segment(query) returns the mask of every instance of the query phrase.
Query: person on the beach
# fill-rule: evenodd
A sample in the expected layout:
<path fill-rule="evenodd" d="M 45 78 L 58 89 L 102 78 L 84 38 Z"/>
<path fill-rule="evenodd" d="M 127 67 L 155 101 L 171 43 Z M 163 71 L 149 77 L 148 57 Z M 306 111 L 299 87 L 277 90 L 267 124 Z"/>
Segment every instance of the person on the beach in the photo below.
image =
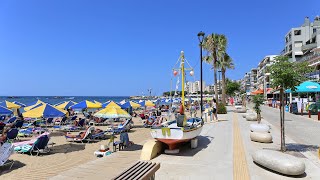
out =
<path fill-rule="evenodd" d="M 213 99 L 212 108 L 213 108 L 212 111 L 212 117 L 213 115 L 212 119 L 214 120 L 215 117 L 217 121 L 218 120 L 217 113 L 217 104 L 216 99 Z"/>

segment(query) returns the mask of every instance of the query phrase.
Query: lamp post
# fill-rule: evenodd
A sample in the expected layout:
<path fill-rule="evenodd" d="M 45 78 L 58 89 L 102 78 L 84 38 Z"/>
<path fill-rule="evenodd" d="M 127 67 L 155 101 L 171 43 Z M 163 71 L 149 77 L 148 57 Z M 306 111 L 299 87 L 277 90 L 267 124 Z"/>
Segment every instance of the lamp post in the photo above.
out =
<path fill-rule="evenodd" d="M 202 70 L 202 47 L 205 33 L 201 31 L 200 31 L 197 36 L 198 36 L 200 48 L 200 104 L 201 118 L 203 121 L 202 113 L 203 115 L 203 89 L 202 85 L 203 81 Z"/>

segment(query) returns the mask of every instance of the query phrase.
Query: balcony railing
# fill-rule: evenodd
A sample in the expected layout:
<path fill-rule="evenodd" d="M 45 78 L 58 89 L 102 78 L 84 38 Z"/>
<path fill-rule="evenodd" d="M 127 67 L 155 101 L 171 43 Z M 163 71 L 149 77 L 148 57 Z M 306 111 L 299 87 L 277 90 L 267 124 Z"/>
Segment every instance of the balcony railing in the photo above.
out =
<path fill-rule="evenodd" d="M 306 51 L 317 47 L 317 44 L 315 43 L 310 44 L 304 45 L 301 47 L 302 51 Z"/>

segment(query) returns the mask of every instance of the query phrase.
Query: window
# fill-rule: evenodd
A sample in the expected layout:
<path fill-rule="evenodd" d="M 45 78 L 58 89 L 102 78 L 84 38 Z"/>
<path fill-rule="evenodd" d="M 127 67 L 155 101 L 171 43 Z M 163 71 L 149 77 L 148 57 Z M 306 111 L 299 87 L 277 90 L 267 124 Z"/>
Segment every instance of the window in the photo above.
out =
<path fill-rule="evenodd" d="M 295 30 L 294 33 L 294 35 L 301 35 L 301 30 Z"/>
<path fill-rule="evenodd" d="M 301 47 L 302 45 L 302 41 L 295 41 L 294 43 L 294 47 Z"/>
<path fill-rule="evenodd" d="M 317 32 L 317 28 L 313 28 L 313 33 L 316 33 Z"/>

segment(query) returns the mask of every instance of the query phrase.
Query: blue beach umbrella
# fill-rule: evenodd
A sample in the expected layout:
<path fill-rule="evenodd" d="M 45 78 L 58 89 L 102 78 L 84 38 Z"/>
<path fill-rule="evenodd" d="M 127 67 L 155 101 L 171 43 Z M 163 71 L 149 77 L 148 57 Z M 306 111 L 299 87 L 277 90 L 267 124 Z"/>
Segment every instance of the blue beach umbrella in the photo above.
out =
<path fill-rule="evenodd" d="M 22 107 L 26 107 L 26 105 L 22 103 L 15 101 L 13 103 L 18 105 Z"/>
<path fill-rule="evenodd" d="M 13 114 L 13 111 L 10 110 L 4 107 L 0 106 L 0 115 L 8 115 Z"/>
<path fill-rule="evenodd" d="M 28 111 L 23 113 L 24 118 L 25 117 L 34 118 L 39 118 L 43 117 L 44 118 L 48 118 L 53 117 L 51 118 L 58 117 L 62 117 L 66 115 L 67 111 L 61 110 L 58 109 L 48 104 L 42 104 L 42 105 L 32 109 Z"/>

